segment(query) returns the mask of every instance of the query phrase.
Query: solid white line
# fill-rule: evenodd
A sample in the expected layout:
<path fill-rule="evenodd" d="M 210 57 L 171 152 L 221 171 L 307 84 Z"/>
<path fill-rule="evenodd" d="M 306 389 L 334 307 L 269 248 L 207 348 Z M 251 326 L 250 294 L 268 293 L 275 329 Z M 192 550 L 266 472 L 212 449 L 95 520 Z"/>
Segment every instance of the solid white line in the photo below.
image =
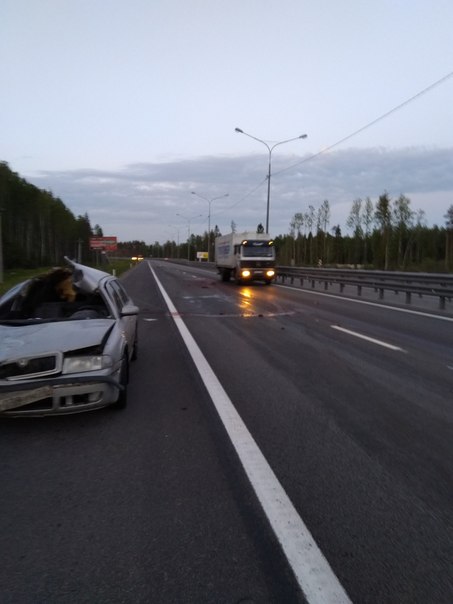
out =
<path fill-rule="evenodd" d="M 237 453 L 253 488 L 290 565 L 298 583 L 309 604 L 345 604 L 351 601 L 340 583 L 272 470 L 201 351 L 160 282 L 152 267 L 148 264 L 177 327 L 188 349 Z"/>
<path fill-rule="evenodd" d="M 399 347 L 370 337 L 341 327 L 336 325 L 331 325 L 332 328 L 337 330 L 348 334 L 353 336 L 370 342 L 384 347 L 392 350 L 399 351 L 405 351 Z"/>
<path fill-rule="evenodd" d="M 332 294 L 304 289 L 278 284 L 275 285 L 278 287 L 288 289 L 292 291 L 296 291 L 300 293 L 323 296 L 354 303 L 367 305 L 403 313 L 410 314 L 452 322 L 453 322 L 453 317 L 438 315 L 422 311 L 417 311 L 409 309 L 373 302 Z"/>

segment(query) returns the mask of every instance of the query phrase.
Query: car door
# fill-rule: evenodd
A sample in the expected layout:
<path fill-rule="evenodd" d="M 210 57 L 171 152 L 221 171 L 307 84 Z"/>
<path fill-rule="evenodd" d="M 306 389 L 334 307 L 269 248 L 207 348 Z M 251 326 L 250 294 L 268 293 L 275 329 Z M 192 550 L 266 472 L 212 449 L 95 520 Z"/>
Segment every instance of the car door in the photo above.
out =
<path fill-rule="evenodd" d="M 125 315 L 121 314 L 134 306 L 126 291 L 119 281 L 114 278 L 107 283 L 106 287 L 107 291 L 115 306 L 118 314 L 121 327 L 125 334 L 128 344 L 129 354 L 131 354 L 135 344 L 137 325 L 137 312 L 129 315 Z"/>

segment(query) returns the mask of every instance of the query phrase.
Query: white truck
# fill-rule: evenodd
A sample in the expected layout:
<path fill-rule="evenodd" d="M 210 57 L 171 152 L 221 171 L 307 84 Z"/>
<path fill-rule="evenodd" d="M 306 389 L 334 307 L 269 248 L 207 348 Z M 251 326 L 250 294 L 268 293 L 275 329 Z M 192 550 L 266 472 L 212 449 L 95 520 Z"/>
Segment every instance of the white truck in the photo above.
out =
<path fill-rule="evenodd" d="M 276 277 L 276 262 L 274 242 L 270 234 L 253 232 L 244 232 L 242 233 L 233 233 L 215 238 L 215 263 L 223 281 L 229 281 L 232 276 L 238 284 L 260 279 L 269 285 Z"/>

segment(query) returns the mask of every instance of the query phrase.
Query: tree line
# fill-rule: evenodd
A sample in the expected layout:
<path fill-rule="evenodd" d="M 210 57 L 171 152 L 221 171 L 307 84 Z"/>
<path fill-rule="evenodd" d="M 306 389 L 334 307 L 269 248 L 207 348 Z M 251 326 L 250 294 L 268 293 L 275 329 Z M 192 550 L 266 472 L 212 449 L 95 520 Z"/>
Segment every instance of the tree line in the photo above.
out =
<path fill-rule="evenodd" d="M 445 227 L 427 227 L 424 210 L 415 212 L 412 208 L 410 199 L 402 194 L 397 198 L 392 200 L 387 192 L 383 192 L 375 203 L 368 197 L 363 200 L 359 198 L 353 201 L 346 223 L 351 235 L 343 235 L 338 224 L 329 229 L 330 217 L 330 208 L 328 200 L 324 201 L 318 209 L 310 205 L 307 211 L 296 213 L 290 221 L 289 234 L 277 237 L 276 242 L 279 253 L 279 261 L 283 264 L 308 265 L 348 265 L 385 270 L 401 270 L 450 272 L 453 268 L 453 204 L 448 208 L 445 215 Z"/>
<path fill-rule="evenodd" d="M 97 225 L 92 229 L 88 214 L 76 217 L 65 205 L 63 201 L 48 191 L 42 190 L 31 184 L 10 169 L 6 162 L 0 162 L 0 209 L 2 229 L 1 235 L 4 268 L 32 268 L 59 265 L 65 255 L 86 259 L 90 257 L 89 240 L 93 234 L 99 234 L 101 230 Z"/>
<path fill-rule="evenodd" d="M 424 211 L 413 212 L 409 198 L 403 195 L 393 200 L 385 191 L 374 204 L 370 198 L 353 200 L 346 226 L 352 234 L 343 235 L 339 224 L 330 227 L 330 203 L 325 199 L 317 209 L 312 204 L 304 211 L 295 213 L 290 221 L 288 234 L 278 235 L 275 239 L 278 261 L 281 265 L 336 266 L 360 266 L 386 270 L 453 271 L 453 204 L 446 210 L 444 226 L 427 227 Z M 88 214 L 75 216 L 58 197 L 29 183 L 11 170 L 6 162 L 0 162 L 0 221 L 4 268 L 30 268 L 59 265 L 65 255 L 76 258 L 83 263 L 99 263 L 99 257 L 90 248 L 90 237 L 104 235 L 99 225 L 91 226 Z M 210 244 L 210 257 L 214 259 L 214 239 L 221 234 L 216 225 L 209 238 L 207 230 L 201 235 L 191 234 L 190 239 L 183 243 L 168 240 L 162 244 L 158 242 L 149 245 L 142 241 L 119 242 L 116 255 L 126 257 L 141 255 L 147 257 L 196 259 L 199 251 L 207 252 Z"/>
<path fill-rule="evenodd" d="M 343 235 L 339 224 L 330 227 L 330 205 L 327 199 L 317 208 L 311 204 L 305 211 L 295 213 L 290 221 L 288 234 L 275 236 L 275 242 L 278 263 L 282 265 L 311 266 L 349 266 L 383 270 L 449 272 L 453 270 L 453 204 L 448 208 L 445 215 L 445 226 L 427 227 L 424 210 L 413 211 L 410 199 L 403 194 L 393 201 L 386 191 L 374 202 L 368 197 L 364 200 L 357 198 L 353 202 L 345 225 L 352 234 Z M 162 257 L 178 257 L 196 259 L 196 251 L 208 251 L 208 238 L 211 242 L 211 255 L 213 259 L 214 238 L 222 234 L 216 225 L 209 239 L 207 231 L 201 236 L 192 234 L 189 241 L 179 246 L 172 240 L 162 245 L 158 243 L 151 247 L 151 255 Z M 230 228 L 235 231 L 235 222 Z"/>

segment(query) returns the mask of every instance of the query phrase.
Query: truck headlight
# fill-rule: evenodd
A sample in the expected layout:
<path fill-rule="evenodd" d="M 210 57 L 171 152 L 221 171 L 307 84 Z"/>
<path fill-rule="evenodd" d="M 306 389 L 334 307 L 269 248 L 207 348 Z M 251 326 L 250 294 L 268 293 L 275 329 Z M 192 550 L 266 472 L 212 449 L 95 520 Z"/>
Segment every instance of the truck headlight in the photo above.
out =
<path fill-rule="evenodd" d="M 266 276 L 270 278 L 270 277 L 274 277 L 275 275 L 275 271 L 273 270 L 269 270 L 267 271 L 266 272 Z"/>
<path fill-rule="evenodd" d="M 62 373 L 67 374 L 94 371 L 112 367 L 112 360 L 110 356 L 106 355 L 84 355 L 82 356 L 76 356 L 66 357 L 64 360 Z"/>
<path fill-rule="evenodd" d="M 241 272 L 241 276 L 245 278 L 251 276 L 251 272 L 248 270 L 242 270 Z"/>

